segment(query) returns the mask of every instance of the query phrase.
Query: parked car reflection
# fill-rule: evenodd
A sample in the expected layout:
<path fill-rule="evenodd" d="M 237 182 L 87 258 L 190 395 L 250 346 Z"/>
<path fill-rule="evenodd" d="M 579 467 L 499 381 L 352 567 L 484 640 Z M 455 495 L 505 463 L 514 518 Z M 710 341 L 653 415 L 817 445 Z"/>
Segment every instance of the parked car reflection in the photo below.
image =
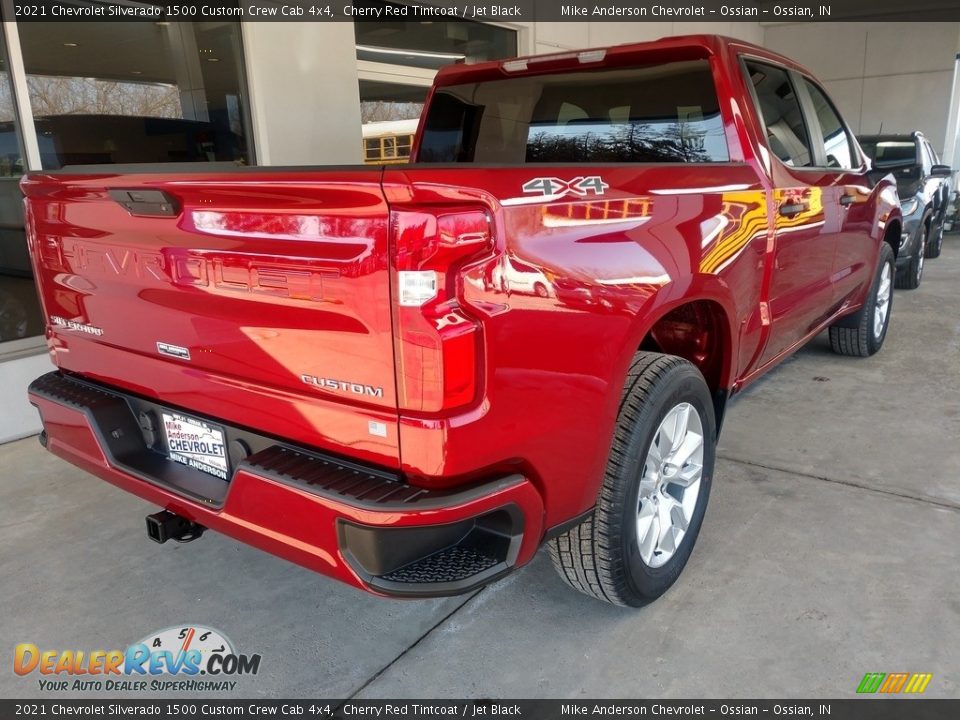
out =
<path fill-rule="evenodd" d="M 546 271 L 514 257 L 506 256 L 503 264 L 498 264 L 492 270 L 491 280 L 493 288 L 502 292 L 509 293 L 535 295 L 542 298 L 555 297 L 552 279 Z"/>

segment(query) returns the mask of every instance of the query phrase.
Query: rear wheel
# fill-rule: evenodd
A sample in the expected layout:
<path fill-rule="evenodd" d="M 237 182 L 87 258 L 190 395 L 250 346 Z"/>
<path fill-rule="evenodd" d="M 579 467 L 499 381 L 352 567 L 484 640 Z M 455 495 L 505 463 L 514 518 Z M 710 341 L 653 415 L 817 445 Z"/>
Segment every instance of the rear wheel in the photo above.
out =
<path fill-rule="evenodd" d="M 638 606 L 662 595 L 676 580 L 688 560 L 699 532 L 709 498 L 715 458 L 715 418 L 710 392 L 700 372 L 691 363 L 674 356 L 643 352 L 636 354 L 624 390 L 614 438 L 598 502 L 592 514 L 586 520 L 550 542 L 550 552 L 556 569 L 567 583 L 581 592 L 617 605 Z"/>
<path fill-rule="evenodd" d="M 881 247 L 880 258 L 873 282 L 863 307 L 855 314 L 843 318 L 829 328 L 829 337 L 832 350 L 839 354 L 852 356 L 867 357 L 877 353 L 882 346 L 888 329 L 893 296 L 893 277 L 895 273 L 895 259 L 891 247 L 885 241 Z"/>

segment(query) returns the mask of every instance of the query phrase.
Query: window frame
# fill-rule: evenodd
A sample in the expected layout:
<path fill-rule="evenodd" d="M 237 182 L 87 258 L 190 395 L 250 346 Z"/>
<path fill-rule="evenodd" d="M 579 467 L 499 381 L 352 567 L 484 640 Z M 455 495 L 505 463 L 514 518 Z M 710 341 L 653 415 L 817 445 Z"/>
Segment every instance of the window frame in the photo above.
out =
<path fill-rule="evenodd" d="M 3 180 L 17 183 L 28 173 L 39 170 L 39 149 L 24 68 L 17 27 L 13 22 L 5 22 L 0 30 L 0 55 L 4 59 L 11 98 L 13 131 L 20 157 L 20 174 Z M 48 351 L 43 326 L 38 333 L 21 338 L 0 338 L 0 363 L 43 354 Z M 36 298 L 42 326 L 46 320 L 41 299 L 38 293 Z M 5 18 L 13 16 L 11 3 L 4 2 L 2 12 Z M 37 281 L 31 265 L 30 281 L 36 291 Z M 17 211 L 21 220 L 24 220 L 22 203 L 18 203 Z M 25 228 L 23 224 L 7 226 L 15 232 Z M 1 284 L 6 274 L 0 274 Z M 24 243 L 30 243 L 24 235 Z"/>
<path fill-rule="evenodd" d="M 48 352 L 46 340 L 44 333 L 30 336 L 23 338 L 17 338 L 0 341 L 0 363 L 21 359 L 22 358 L 45 354 Z"/>
<path fill-rule="evenodd" d="M 749 53 L 742 53 L 737 55 L 741 73 L 741 79 L 753 103 L 754 111 L 761 122 L 761 129 L 765 131 L 766 127 L 758 96 L 747 67 L 748 62 L 774 68 L 786 74 L 799 104 L 807 134 L 807 142 L 813 164 L 808 166 L 794 166 L 785 164 L 772 150 L 767 141 L 765 132 L 760 133 L 760 140 L 770 156 L 788 171 L 844 174 L 845 173 L 861 174 L 866 172 L 866 164 L 864 155 L 856 142 L 855 137 L 843 115 L 838 111 L 832 99 L 819 82 L 811 76 L 771 59 Z M 820 91 L 839 120 L 846 134 L 852 157 L 859 161 L 859 165 L 853 168 L 840 168 L 829 166 L 826 159 L 823 131 L 811 96 L 802 80 L 806 80 Z"/>
<path fill-rule="evenodd" d="M 797 99 L 804 125 L 807 147 L 812 159 L 816 162 L 815 146 L 812 135 L 812 130 L 797 88 L 795 78 L 791 73 L 791 69 L 772 60 L 748 53 L 738 54 L 741 76 L 741 80 L 746 88 L 753 104 L 753 109 L 760 126 L 759 139 L 770 157 L 789 171 L 802 171 L 817 170 L 818 166 L 803 166 L 787 165 L 771 148 L 767 139 L 766 125 L 756 88 L 751 78 L 747 63 L 758 64 L 779 70 L 785 73 Z"/>

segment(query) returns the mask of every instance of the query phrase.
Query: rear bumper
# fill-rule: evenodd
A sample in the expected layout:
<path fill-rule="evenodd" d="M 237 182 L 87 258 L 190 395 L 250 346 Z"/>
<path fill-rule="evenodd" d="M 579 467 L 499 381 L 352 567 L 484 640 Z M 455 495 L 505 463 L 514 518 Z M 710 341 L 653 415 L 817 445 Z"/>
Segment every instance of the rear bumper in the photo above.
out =
<path fill-rule="evenodd" d="M 433 490 L 414 487 L 390 471 L 330 456 L 206 418 L 223 428 L 231 453 L 230 481 L 226 482 L 167 459 L 154 433 L 144 429 L 144 416 L 167 407 L 55 371 L 32 382 L 28 395 L 41 414 L 46 448 L 69 462 L 144 499 L 199 524 L 326 575 L 377 594 L 395 596 L 433 596 L 463 593 L 490 582 L 532 559 L 543 535 L 543 502 L 532 482 L 517 474 L 465 489 Z"/>

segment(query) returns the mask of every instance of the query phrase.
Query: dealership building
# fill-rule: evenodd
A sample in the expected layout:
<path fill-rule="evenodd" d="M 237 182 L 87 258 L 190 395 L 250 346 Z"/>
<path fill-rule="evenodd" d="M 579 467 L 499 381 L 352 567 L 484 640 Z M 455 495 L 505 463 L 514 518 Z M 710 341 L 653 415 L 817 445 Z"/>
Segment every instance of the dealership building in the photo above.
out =
<path fill-rule="evenodd" d="M 225 162 L 279 166 L 353 164 L 369 160 L 403 159 L 403 140 L 387 147 L 377 140 L 377 127 L 413 127 L 436 70 L 450 62 L 471 62 L 649 40 L 668 35 L 718 32 L 765 46 L 807 65 L 824 83 L 855 133 L 923 131 L 946 162 L 953 162 L 958 123 L 955 64 L 960 45 L 960 23 L 902 23 L 862 21 L 841 23 L 690 22 L 475 22 L 397 18 L 373 22 L 240 22 L 228 16 L 193 22 L 15 22 L 12 2 L 4 0 L 0 58 L 0 380 L 7 400 L 0 418 L 0 442 L 39 432 L 39 419 L 25 399 L 28 382 L 51 368 L 43 341 L 43 324 L 26 249 L 19 179 L 24 172 L 80 165 L 132 163 Z"/>

